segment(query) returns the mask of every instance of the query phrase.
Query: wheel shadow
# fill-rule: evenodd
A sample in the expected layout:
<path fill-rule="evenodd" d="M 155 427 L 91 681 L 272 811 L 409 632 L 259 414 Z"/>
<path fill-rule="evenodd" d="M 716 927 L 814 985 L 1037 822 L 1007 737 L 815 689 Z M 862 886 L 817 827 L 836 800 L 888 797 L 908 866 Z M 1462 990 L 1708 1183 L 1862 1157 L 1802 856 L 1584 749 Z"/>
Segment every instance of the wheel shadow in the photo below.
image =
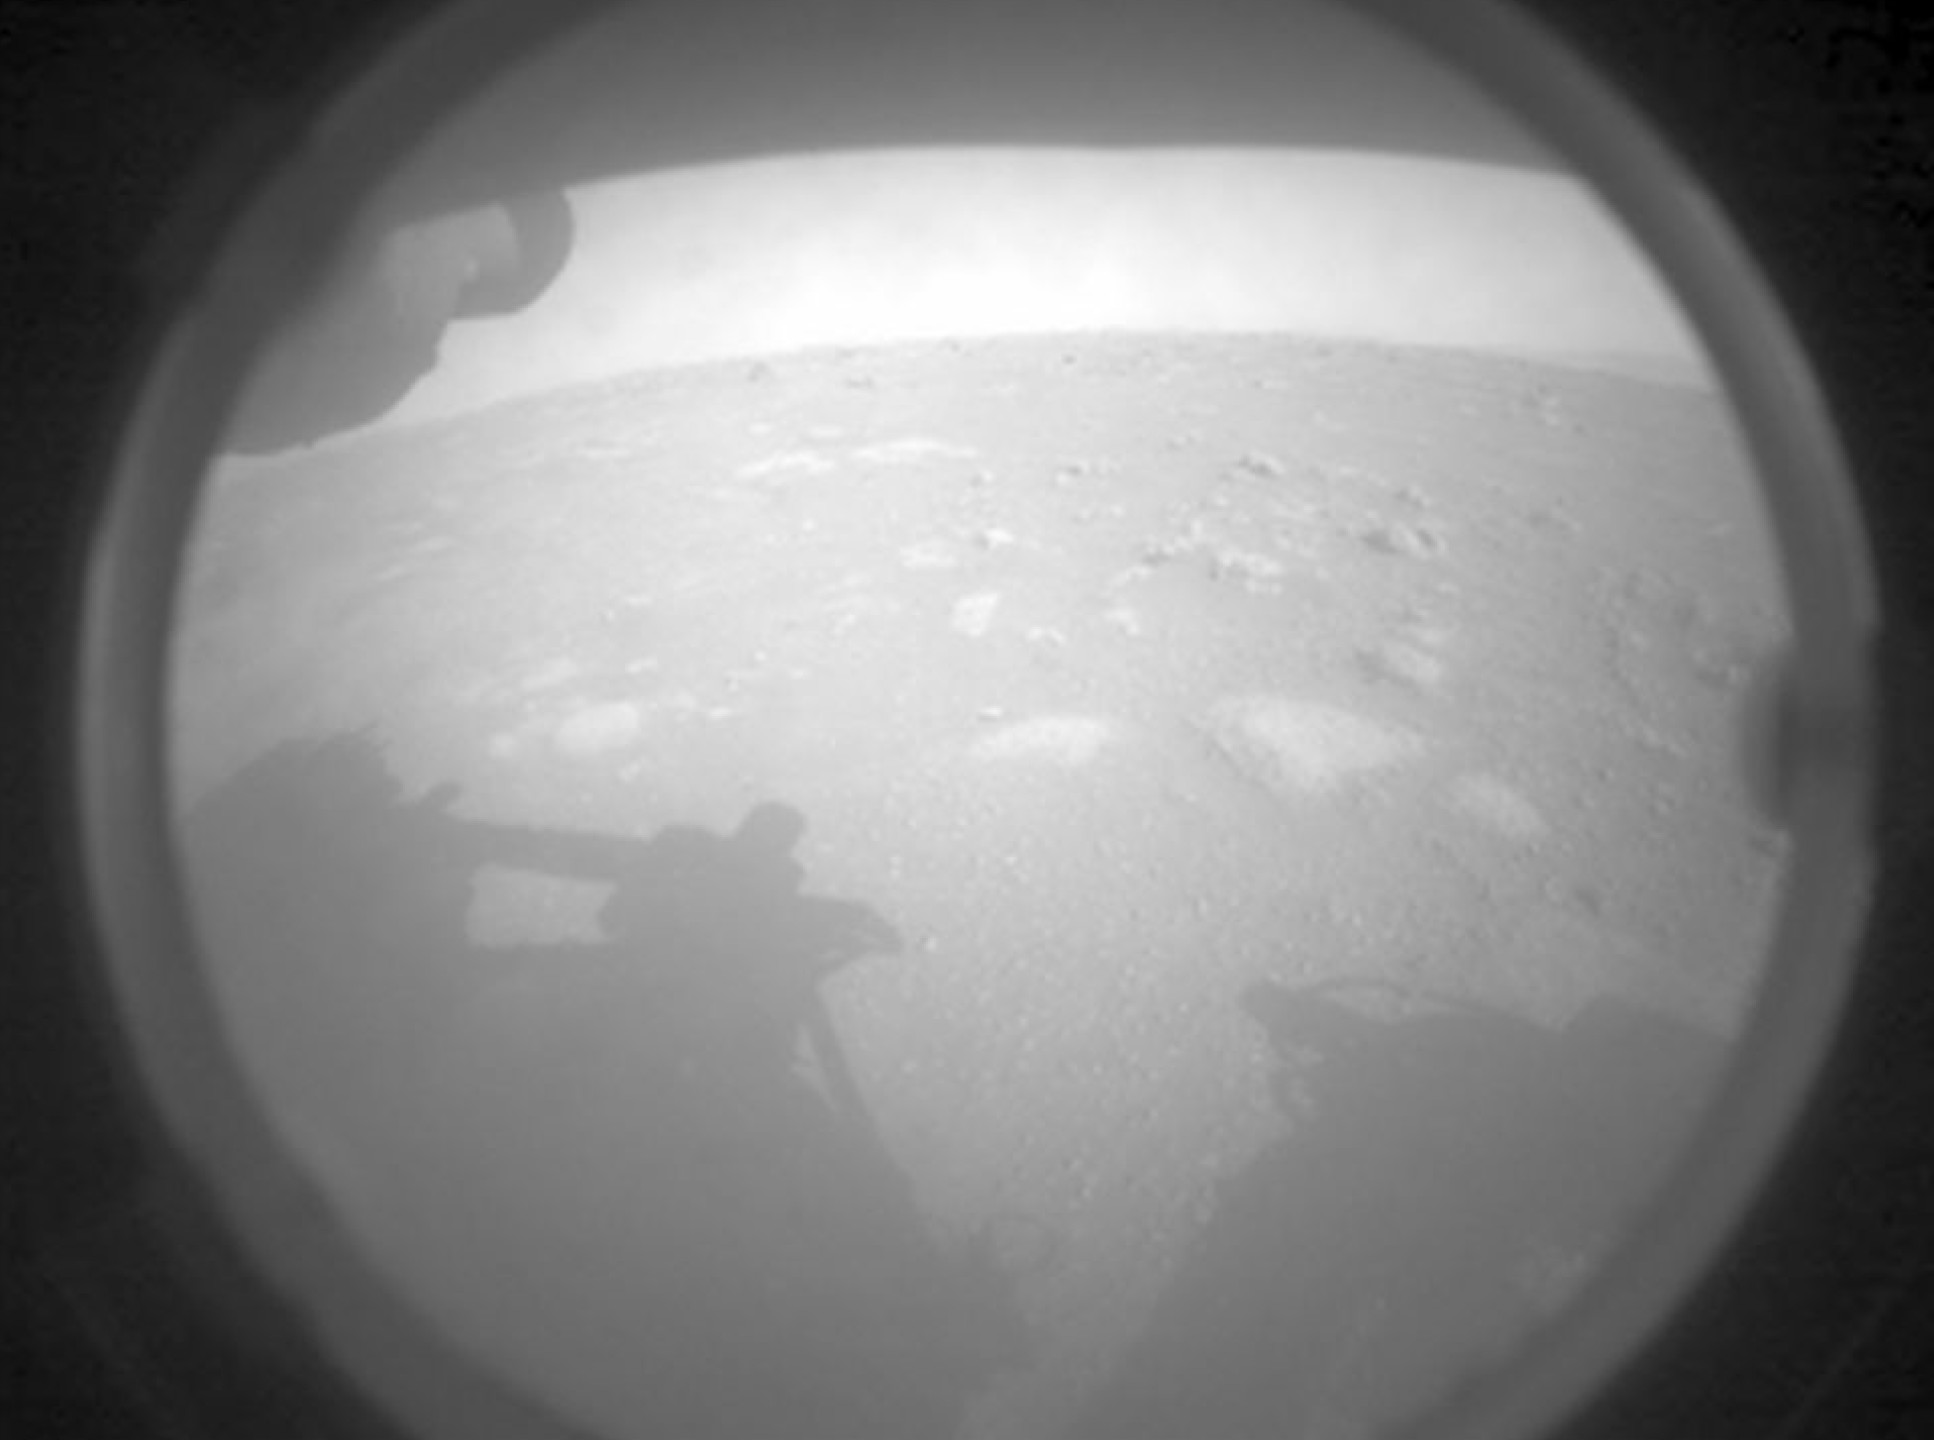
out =
<path fill-rule="evenodd" d="M 1343 980 L 1294 989 L 1265 981 L 1247 989 L 1241 1007 L 1268 1034 L 1277 1058 L 1271 1085 L 1289 1130 L 1221 1190 L 1218 1210 L 1117 1371 L 1092 1397 L 1073 1433 L 1081 1440 L 1153 1440 L 1185 1433 L 1206 1440 L 1363 1436 L 1431 1409 L 1477 1371 L 1508 1362 L 1539 1322 L 1561 1310 L 1585 1285 L 1667 1173 L 1719 1077 L 1727 1046 L 1715 1035 L 1615 998 L 1594 999 L 1560 1032 L 1464 1001 L 1417 1001 L 1383 983 Z"/>

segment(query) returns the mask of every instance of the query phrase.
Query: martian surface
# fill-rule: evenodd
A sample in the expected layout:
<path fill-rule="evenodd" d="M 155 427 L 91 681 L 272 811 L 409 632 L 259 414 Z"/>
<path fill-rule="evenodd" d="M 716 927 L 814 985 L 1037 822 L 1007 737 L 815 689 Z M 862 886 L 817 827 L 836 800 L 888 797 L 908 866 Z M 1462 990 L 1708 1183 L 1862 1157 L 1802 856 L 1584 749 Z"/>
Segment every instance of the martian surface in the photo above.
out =
<path fill-rule="evenodd" d="M 369 736 L 399 789 L 476 823 L 640 840 L 681 825 L 724 834 L 764 801 L 794 806 L 807 825 L 795 855 L 809 890 L 864 901 L 904 940 L 828 979 L 822 995 L 879 1133 L 939 1241 L 983 1235 L 1019 1303 L 1030 1347 L 974 1398 L 960 1432 L 987 1440 L 1043 1440 L 1077 1432 L 1244 1187 L 1307 1123 L 1281 1082 L 1285 1051 L 1240 1003 L 1258 984 L 1360 983 L 1384 998 L 1361 1013 L 1379 1025 L 1434 996 L 1551 1036 L 1611 1000 L 1725 1043 L 1743 1024 L 1776 914 L 1787 843 L 1749 810 L 1734 750 L 1740 698 L 1753 667 L 1788 638 L 1785 598 L 1742 441 L 1723 398 L 1701 388 L 1463 352 L 1269 335 L 1086 333 L 823 349 L 637 373 L 211 472 L 180 591 L 171 685 L 173 769 L 184 826 L 250 763 L 292 739 Z M 438 1136 L 419 1165 L 330 1079 L 358 1068 L 354 1048 L 304 1049 L 278 966 L 216 946 L 208 961 L 248 1068 L 362 1231 L 424 1310 L 569 1412 L 619 1438 L 651 1432 L 651 1401 L 614 1334 L 640 1284 L 621 1252 L 532 1289 L 567 1212 L 601 1235 L 647 1157 L 625 1155 L 623 1061 L 564 1119 L 537 1099 L 569 1063 L 636 1050 L 635 1005 L 576 1006 L 549 946 L 602 940 L 609 881 L 499 859 L 473 866 L 460 907 L 476 977 L 413 1033 L 383 1121 Z M 1433 1394 L 1423 1360 L 1372 1361 L 1404 1334 L 1375 1283 L 1303 1424 L 1308 1435 L 1362 1434 L 1374 1393 Z M 1547 1237 L 1513 1260 L 1520 1328 L 1593 1261 Z M 202 896 L 239 881 L 202 867 Z M 475 1175 L 529 1171 L 493 1191 Z"/>

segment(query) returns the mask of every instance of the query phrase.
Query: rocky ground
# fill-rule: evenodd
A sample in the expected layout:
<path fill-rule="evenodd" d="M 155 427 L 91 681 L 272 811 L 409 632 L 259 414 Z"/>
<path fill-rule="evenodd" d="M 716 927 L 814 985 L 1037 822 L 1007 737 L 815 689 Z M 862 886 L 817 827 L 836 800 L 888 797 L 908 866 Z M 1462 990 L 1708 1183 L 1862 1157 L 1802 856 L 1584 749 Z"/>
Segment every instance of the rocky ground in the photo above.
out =
<path fill-rule="evenodd" d="M 845 971 L 828 997 L 880 1126 L 940 1233 L 994 1232 L 1034 1325 L 1042 1363 L 985 1398 L 973 1426 L 983 1436 L 1050 1435 L 1132 1335 L 1219 1192 L 1284 1126 L 1267 1088 L 1268 1045 L 1233 1002 L 1255 978 L 1380 977 L 1558 1027 L 1596 995 L 1623 996 L 1725 1035 L 1739 1024 L 1771 925 L 1783 843 L 1749 818 L 1734 760 L 1734 721 L 1747 669 L 1787 634 L 1778 577 L 1727 410 L 1705 391 L 1493 358 L 1270 337 L 1074 336 L 813 353 L 628 378 L 271 461 L 225 463 L 213 479 L 183 589 L 174 672 L 175 767 L 184 808 L 276 739 L 372 726 L 410 789 L 454 782 L 462 816 L 642 836 L 674 822 L 728 829 L 756 802 L 782 798 L 809 819 L 800 857 L 812 889 L 864 899 L 909 937 L 908 951 Z M 481 867 L 468 921 L 479 947 L 597 934 L 598 885 Z M 246 988 L 245 965 L 217 956 L 225 984 Z"/>

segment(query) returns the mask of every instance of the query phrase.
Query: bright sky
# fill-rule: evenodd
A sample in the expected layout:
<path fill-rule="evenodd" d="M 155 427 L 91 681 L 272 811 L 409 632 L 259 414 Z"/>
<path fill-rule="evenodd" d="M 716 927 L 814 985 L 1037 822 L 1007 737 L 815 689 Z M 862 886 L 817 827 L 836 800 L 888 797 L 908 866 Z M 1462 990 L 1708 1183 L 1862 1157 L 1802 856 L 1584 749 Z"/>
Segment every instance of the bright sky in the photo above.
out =
<path fill-rule="evenodd" d="M 637 369 L 832 343 L 865 345 L 912 337 L 1106 329 L 1284 331 L 1568 358 L 1588 357 L 1698 372 L 1697 346 L 1670 298 L 1609 212 L 1583 184 L 1560 175 L 1456 161 L 1309 149 L 1092 150 L 1012 148 L 878 151 L 791 157 L 676 170 L 574 190 L 579 246 L 554 287 L 526 312 L 506 320 L 454 325 L 444 339 L 444 363 L 393 412 L 392 423 L 461 411 L 501 398 Z"/>

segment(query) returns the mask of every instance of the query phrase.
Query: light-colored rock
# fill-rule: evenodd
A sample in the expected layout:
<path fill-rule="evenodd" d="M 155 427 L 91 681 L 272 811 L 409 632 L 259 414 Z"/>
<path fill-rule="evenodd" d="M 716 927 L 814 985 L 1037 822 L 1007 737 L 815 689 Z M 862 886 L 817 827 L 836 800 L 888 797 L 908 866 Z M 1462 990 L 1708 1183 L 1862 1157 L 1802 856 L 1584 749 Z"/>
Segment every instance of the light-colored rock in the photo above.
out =
<path fill-rule="evenodd" d="M 563 720 L 553 733 L 553 743 L 558 752 L 571 759 L 593 759 L 622 748 L 634 741 L 642 727 L 642 716 L 638 706 L 629 702 L 606 702 L 581 707 Z"/>
<path fill-rule="evenodd" d="M 1249 451 L 1238 457 L 1231 468 L 1237 472 L 1255 477 L 1270 479 L 1282 478 L 1286 472 L 1283 463 L 1275 457 L 1262 451 Z"/>
<path fill-rule="evenodd" d="M 978 453 L 973 447 L 943 440 L 916 436 L 880 442 L 858 448 L 852 453 L 855 459 L 866 463 L 889 465 L 910 464 L 939 459 L 971 459 Z"/>
<path fill-rule="evenodd" d="M 1314 795 L 1335 791 L 1359 776 L 1419 759 L 1427 748 L 1421 735 L 1335 705 L 1264 695 L 1232 697 L 1214 705 L 1204 726 L 1215 743 L 1240 767 L 1274 789 Z"/>
<path fill-rule="evenodd" d="M 1394 640 L 1363 648 L 1358 653 L 1359 662 L 1370 678 L 1397 682 L 1417 690 L 1433 690 L 1441 684 L 1447 673 L 1447 665 L 1443 658 L 1421 645 Z"/>
<path fill-rule="evenodd" d="M 1031 759 L 1071 768 L 1091 762 L 1117 735 L 1117 725 L 1104 718 L 1080 715 L 1045 715 L 1008 725 L 981 738 L 969 750 L 973 758 L 984 761 Z"/>
<path fill-rule="evenodd" d="M 1271 556 L 1225 544 L 1211 550 L 1209 560 L 1210 575 L 1216 579 L 1231 579 L 1252 590 L 1267 591 L 1273 590 L 1286 573 L 1287 568 L 1283 562 Z"/>
<path fill-rule="evenodd" d="M 832 470 L 832 462 L 812 451 L 798 450 L 777 453 L 743 465 L 737 471 L 738 475 L 747 479 L 782 474 L 822 474 Z"/>
<path fill-rule="evenodd" d="M 1412 559 L 1431 559 L 1443 556 L 1447 548 L 1443 537 L 1435 527 L 1429 525 L 1386 522 L 1373 523 L 1359 532 L 1358 538 L 1365 547 L 1378 553 Z"/>
<path fill-rule="evenodd" d="M 1549 823 L 1538 807 L 1515 788 L 1495 775 L 1475 773 L 1459 777 L 1452 785 L 1452 804 L 1464 814 L 1507 838 L 1523 843 L 1532 843 L 1546 838 L 1550 829 Z"/>

